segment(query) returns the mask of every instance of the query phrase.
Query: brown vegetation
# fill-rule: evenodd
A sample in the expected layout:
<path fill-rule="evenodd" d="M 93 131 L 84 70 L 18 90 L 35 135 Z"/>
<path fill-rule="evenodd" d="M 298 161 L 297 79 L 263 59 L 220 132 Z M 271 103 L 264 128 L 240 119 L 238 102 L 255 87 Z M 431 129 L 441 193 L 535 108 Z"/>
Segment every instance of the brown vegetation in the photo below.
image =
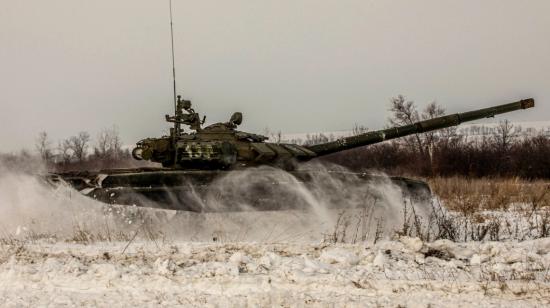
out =
<path fill-rule="evenodd" d="M 417 134 L 391 141 L 334 154 L 322 159 L 327 161 L 342 165 L 354 171 L 365 171 L 371 169 L 381 170 L 389 174 L 401 174 L 426 177 L 451 177 L 455 176 L 472 177 L 520 177 L 526 179 L 550 179 L 550 138 L 542 135 L 524 137 L 516 136 L 514 127 L 509 121 L 505 120 L 500 122 L 495 133 L 491 136 L 485 136 L 481 138 L 469 138 L 457 134 L 455 127 L 444 129 L 439 131 L 422 134 Z M 434 103 L 429 104 L 422 112 L 418 112 L 414 102 L 405 100 L 404 96 L 399 96 L 391 101 L 391 110 L 393 114 L 389 121 L 389 125 L 394 126 L 406 125 L 422 120 L 434 118 L 445 114 L 444 109 Z M 306 145 L 323 139 L 317 136 L 315 141 L 305 141 Z"/>
<path fill-rule="evenodd" d="M 381 170 L 389 174 L 402 174 L 415 176 L 430 177 L 440 176 L 447 177 L 457 176 L 470 177 L 520 177 L 526 179 L 550 179 L 550 139 L 543 136 L 535 136 L 510 143 L 504 151 L 494 140 L 487 138 L 476 141 L 468 141 L 463 138 L 450 139 L 437 142 L 431 147 L 431 151 L 425 154 L 415 150 L 402 142 L 396 141 L 351 150 L 327 156 L 324 160 L 341 165 L 355 171 L 365 171 L 371 169 Z"/>
<path fill-rule="evenodd" d="M 453 177 L 437 177 L 429 179 L 429 184 L 433 191 L 445 204 L 448 209 L 458 211 L 465 214 L 469 214 L 483 210 L 503 210 L 516 203 L 520 203 L 529 205 L 533 208 L 540 208 L 546 206 L 550 206 L 550 182 L 542 180 L 532 181 L 528 181 L 517 178 L 475 178 Z"/>

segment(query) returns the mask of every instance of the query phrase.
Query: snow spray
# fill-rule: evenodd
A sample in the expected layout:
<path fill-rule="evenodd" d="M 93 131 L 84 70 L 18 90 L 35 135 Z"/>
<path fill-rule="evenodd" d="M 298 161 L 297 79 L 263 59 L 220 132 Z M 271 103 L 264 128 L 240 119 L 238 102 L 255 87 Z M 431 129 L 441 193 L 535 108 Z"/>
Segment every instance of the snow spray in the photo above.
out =
<path fill-rule="evenodd" d="M 177 241 L 209 241 L 231 242 L 246 241 L 267 242 L 372 241 L 377 238 L 391 236 L 403 224 L 403 193 L 389 180 L 369 184 L 352 173 L 347 173 L 345 177 L 334 177 L 332 171 L 347 172 L 343 167 L 317 164 L 305 164 L 301 168 L 310 171 L 314 170 L 308 183 L 304 183 L 288 172 L 270 167 L 261 167 L 232 172 L 212 183 L 205 194 L 188 194 L 198 205 L 221 210 L 230 206 L 241 211 L 210 213 L 194 213 L 103 204 L 81 194 L 69 186 L 61 185 L 54 187 L 50 185 L 41 177 L 0 166 L 0 236 L 17 236 L 42 235 L 65 239 L 74 237 L 76 233 L 85 233 L 96 239 L 113 239 L 110 234 L 137 234 L 137 239 L 154 233 L 166 239 Z M 254 206 L 250 203 L 252 186 L 264 187 L 261 194 L 253 197 L 261 198 L 265 201 L 280 203 L 284 210 L 277 211 L 254 211 Z M 149 232 L 139 231 L 145 224 Z M 419 214 L 423 214 L 422 209 L 418 209 Z"/>

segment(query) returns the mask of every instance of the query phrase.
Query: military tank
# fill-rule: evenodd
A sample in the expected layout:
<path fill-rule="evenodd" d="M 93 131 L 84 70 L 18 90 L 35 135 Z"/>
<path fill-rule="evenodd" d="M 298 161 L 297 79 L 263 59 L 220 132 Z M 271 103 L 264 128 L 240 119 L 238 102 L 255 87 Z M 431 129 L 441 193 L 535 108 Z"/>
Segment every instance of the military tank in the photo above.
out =
<path fill-rule="evenodd" d="M 329 173 L 331 177 L 345 182 L 351 177 L 370 184 L 388 182 L 400 188 L 404 196 L 415 202 L 428 202 L 431 197 L 430 188 L 425 182 L 407 178 L 348 172 L 343 170 L 327 171 L 310 170 L 301 166 L 312 159 L 358 147 L 366 146 L 414 134 L 419 134 L 513 111 L 534 107 L 534 100 L 530 98 L 507 104 L 439 117 L 404 126 L 372 131 L 326 143 L 311 145 L 268 142 L 268 137 L 237 130 L 243 119 L 242 113 L 235 112 L 228 122 L 217 123 L 203 127 L 205 120 L 192 107 L 191 102 L 178 96 L 174 116 L 166 115 L 165 120 L 173 124 L 168 136 L 140 140 L 132 151 L 132 158 L 162 164 L 159 168 L 118 169 L 93 172 L 72 172 L 51 174 L 47 177 L 51 183 L 67 183 L 85 195 L 109 204 L 133 205 L 194 212 L 249 210 L 270 210 L 293 209 L 300 206 L 294 198 L 285 192 L 284 187 L 290 185 L 308 185 L 320 172 Z M 243 201 L 235 205 L 231 202 L 235 197 L 234 191 L 229 191 L 220 186 L 213 190 L 214 186 L 228 176 L 246 172 L 243 181 L 258 183 L 247 183 L 245 191 L 239 191 L 239 200 L 245 198 L 246 207 L 242 207 Z M 275 170 L 283 169 L 287 176 L 285 180 L 268 177 Z M 367 187 L 364 193 L 373 195 Z M 188 126 L 189 131 L 184 131 L 183 126 Z M 269 179 L 264 182 L 257 179 Z M 272 193 L 280 189 L 280 193 Z"/>

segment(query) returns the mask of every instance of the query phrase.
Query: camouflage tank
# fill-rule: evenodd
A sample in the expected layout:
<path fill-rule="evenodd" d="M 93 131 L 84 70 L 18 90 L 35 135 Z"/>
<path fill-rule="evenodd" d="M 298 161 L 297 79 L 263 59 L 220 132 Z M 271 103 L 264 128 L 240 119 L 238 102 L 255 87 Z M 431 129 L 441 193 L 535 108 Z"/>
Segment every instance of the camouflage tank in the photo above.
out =
<path fill-rule="evenodd" d="M 461 113 L 453 114 L 422 121 L 409 125 L 368 132 L 330 142 L 313 145 L 304 145 L 267 142 L 268 138 L 264 136 L 237 130 L 243 119 L 241 112 L 234 113 L 228 122 L 214 124 L 204 127 L 205 117 L 201 118 L 191 107 L 191 102 L 178 96 L 174 116 L 166 115 L 166 121 L 173 123 L 169 136 L 144 139 L 138 142 L 131 155 L 136 159 L 163 164 L 161 168 L 152 168 L 105 170 L 97 172 L 75 172 L 52 174 L 49 178 L 51 182 L 63 181 L 68 183 L 84 194 L 106 203 L 146 206 L 195 212 L 220 211 L 219 207 L 210 207 L 205 197 L 210 191 L 210 185 L 234 172 L 249 172 L 264 173 L 270 171 L 263 168 L 252 168 L 266 165 L 284 170 L 298 182 L 307 184 L 316 174 L 316 170 L 302 170 L 299 163 L 326 155 L 414 134 L 418 134 L 458 125 L 465 122 L 492 117 L 499 114 L 534 107 L 534 100 L 530 98 L 512 103 Z M 401 177 L 389 177 L 341 171 L 333 171 L 330 176 L 345 179 L 352 176 L 369 183 L 387 181 L 399 186 L 405 195 L 419 202 L 425 202 L 431 198 L 429 186 L 425 182 Z M 273 188 L 262 184 L 248 186 L 248 203 L 256 210 L 275 210 L 297 207 L 292 201 L 273 200 L 273 198 L 265 198 L 265 191 Z M 217 192 L 219 198 L 226 198 L 229 204 L 233 196 L 221 190 Z M 221 210 L 241 210 L 241 207 L 233 207 L 229 205 Z M 182 126 L 188 126 L 191 132 L 185 132 Z"/>

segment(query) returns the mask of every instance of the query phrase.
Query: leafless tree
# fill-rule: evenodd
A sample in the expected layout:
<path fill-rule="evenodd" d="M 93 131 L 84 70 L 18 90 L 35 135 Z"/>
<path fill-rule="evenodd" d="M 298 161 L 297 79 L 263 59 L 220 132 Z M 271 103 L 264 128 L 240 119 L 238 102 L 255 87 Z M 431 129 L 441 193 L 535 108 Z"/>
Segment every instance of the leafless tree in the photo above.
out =
<path fill-rule="evenodd" d="M 418 121 L 420 117 L 419 116 L 416 105 L 415 105 L 414 101 L 407 101 L 403 95 L 397 95 L 399 96 L 390 99 L 391 106 L 390 111 L 392 111 L 393 115 L 389 120 L 391 125 L 398 126 L 402 126 L 411 124 Z"/>
<path fill-rule="evenodd" d="M 73 150 L 72 152 L 70 141 L 67 139 L 61 141 L 60 142 L 59 140 L 57 149 L 61 157 L 62 161 L 66 164 L 70 163 L 73 156 Z"/>
<path fill-rule="evenodd" d="M 122 150 L 122 143 L 117 127 L 113 126 L 114 127 L 104 129 L 99 133 L 96 146 L 94 149 L 95 155 L 102 159 L 106 159 L 117 160 L 121 156 Z"/>
<path fill-rule="evenodd" d="M 391 106 L 392 116 L 389 120 L 390 126 L 401 126 L 410 125 L 416 122 L 436 118 L 445 115 L 445 109 L 434 101 L 429 104 L 419 113 L 414 101 L 407 101 L 405 97 L 400 95 L 391 99 Z M 442 132 L 432 131 L 403 138 L 407 145 L 417 150 L 422 155 L 427 154 L 429 150 L 438 140 Z M 456 129 L 452 128 L 446 132 L 446 135 L 456 134 Z"/>
<path fill-rule="evenodd" d="M 39 133 L 38 137 L 37 137 L 35 146 L 37 151 L 38 151 L 41 158 L 44 162 L 49 162 L 52 160 L 53 154 L 51 146 L 51 142 L 49 139 L 48 134 L 44 131 Z"/>
<path fill-rule="evenodd" d="M 433 119 L 445 115 L 445 109 L 434 101 L 427 105 L 421 114 L 421 119 L 426 120 Z M 438 140 L 442 132 L 433 131 L 423 133 L 423 145 L 425 149 L 431 149 Z"/>
<path fill-rule="evenodd" d="M 410 125 L 421 120 L 416 106 L 414 101 L 407 101 L 403 95 L 399 95 L 390 100 L 391 106 L 390 111 L 392 112 L 392 116 L 389 120 L 390 126 L 403 126 Z M 418 151 L 424 157 L 424 149 L 423 145 L 422 140 L 419 134 L 415 134 L 412 136 L 406 137 L 402 139 L 409 147 L 414 149 Z"/>
<path fill-rule="evenodd" d="M 497 127 L 496 132 L 494 139 L 499 149 L 504 152 L 509 151 L 510 147 L 516 136 L 513 124 L 506 119 L 499 122 Z"/>
<path fill-rule="evenodd" d="M 72 150 L 72 154 L 79 162 L 83 162 L 86 159 L 89 146 L 90 138 L 90 134 L 87 132 L 80 132 L 78 135 L 70 137 L 66 142 L 68 142 L 68 147 Z"/>
<path fill-rule="evenodd" d="M 392 116 L 389 120 L 390 126 L 404 126 L 414 124 L 415 122 L 432 119 L 445 115 L 445 109 L 434 101 L 428 104 L 420 113 L 414 101 L 407 100 L 404 96 L 400 95 L 391 99 L 391 106 Z M 453 128 L 444 132 L 438 131 L 432 131 L 415 134 L 400 139 L 410 148 L 417 152 L 421 161 L 426 163 L 423 169 L 427 172 L 433 173 L 433 151 L 438 141 L 441 140 L 440 136 L 447 138 L 449 137 L 444 135 L 455 135 L 457 131 Z"/>

